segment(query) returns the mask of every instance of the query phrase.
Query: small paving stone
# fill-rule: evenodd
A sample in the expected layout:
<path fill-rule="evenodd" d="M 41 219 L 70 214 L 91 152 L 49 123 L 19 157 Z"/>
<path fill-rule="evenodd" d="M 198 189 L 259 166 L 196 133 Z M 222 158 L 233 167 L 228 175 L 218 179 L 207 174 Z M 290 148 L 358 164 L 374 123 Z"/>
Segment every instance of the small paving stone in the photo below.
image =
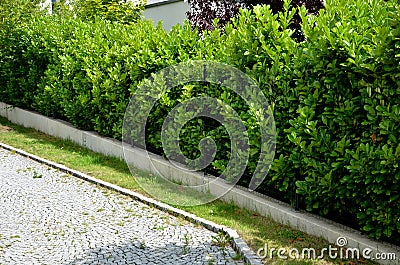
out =
<path fill-rule="evenodd" d="M 223 249 L 212 244 L 212 238 L 215 233 L 134 200 L 132 198 L 115 193 L 43 165 L 25 157 L 0 149 L 0 265 L 19 264 L 48 264 L 72 265 L 83 264 L 122 264 L 208 264 L 212 260 L 212 264 L 244 264 L 243 261 L 236 261 L 231 258 L 237 254 L 232 248 Z M 190 235 L 190 240 L 185 243 L 185 235 Z"/>

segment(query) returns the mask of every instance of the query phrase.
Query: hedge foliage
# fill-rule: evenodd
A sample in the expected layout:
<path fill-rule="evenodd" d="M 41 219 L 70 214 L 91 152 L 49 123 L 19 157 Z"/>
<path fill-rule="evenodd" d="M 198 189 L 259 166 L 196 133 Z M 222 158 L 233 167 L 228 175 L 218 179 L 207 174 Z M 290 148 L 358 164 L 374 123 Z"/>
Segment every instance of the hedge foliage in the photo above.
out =
<path fill-rule="evenodd" d="M 335 8 L 324 10 L 320 16 L 304 23 L 303 29 L 308 40 L 302 45 L 303 52 L 295 67 L 296 88 L 300 103 L 296 111 L 297 115 L 290 122 L 291 127 L 286 130 L 289 140 L 296 146 L 288 158 L 301 175 L 305 176 L 304 180 L 298 182 L 298 192 L 305 195 L 307 207 L 317 209 L 321 212 L 336 211 L 345 216 L 356 215 L 361 228 L 377 238 L 384 236 L 399 236 L 400 224 L 400 114 L 400 21 L 398 4 L 393 2 L 369 1 L 335 1 Z"/>
<path fill-rule="evenodd" d="M 307 16 L 305 7 L 295 11 L 286 3 L 283 11 L 274 14 L 268 6 L 257 6 L 252 10 L 241 10 L 237 18 L 222 31 L 218 28 L 200 36 L 188 23 L 174 27 L 169 33 L 145 20 L 126 25 L 96 18 L 91 22 L 66 16 L 49 16 L 34 15 L 20 23 L 10 20 L 0 21 L 0 99 L 20 107 L 36 110 L 46 115 L 67 120 L 78 127 L 119 139 L 126 106 L 138 85 L 156 71 L 183 61 L 202 59 L 223 62 L 242 70 L 256 81 L 272 105 L 278 134 L 275 160 L 265 181 L 261 184 L 259 191 L 276 196 L 291 203 L 296 192 L 301 195 L 301 206 L 325 216 L 338 216 L 356 223 L 359 228 L 375 238 L 384 238 L 398 243 L 400 232 L 400 141 L 400 8 L 394 0 L 383 1 L 377 0 L 328 1 L 319 16 Z M 250 109 L 240 97 L 228 89 L 217 85 L 194 83 L 180 86 L 161 97 L 149 118 L 147 140 L 156 149 L 161 147 L 160 132 L 164 118 L 177 103 L 195 96 L 205 95 L 217 98 L 230 104 L 238 113 L 249 131 L 251 154 L 246 173 L 252 173 L 259 157 L 260 137 L 256 120 Z M 199 155 L 198 143 L 205 136 L 212 136 L 217 143 L 218 153 L 212 165 L 215 170 L 222 171 L 229 159 L 229 137 L 224 128 L 211 121 L 211 128 L 204 126 L 205 119 L 198 119 L 187 124 L 180 136 L 183 153 L 193 158 Z M 294 32 L 289 26 L 297 12 L 303 20 L 304 43 L 296 43 L 291 36 Z M 244 178 L 240 184 L 246 185 L 250 179 Z"/>
<path fill-rule="evenodd" d="M 141 0 L 126 1 L 112 0 L 76 0 L 72 1 L 66 0 L 58 0 L 53 7 L 53 13 L 60 15 L 71 15 L 85 21 L 93 21 L 97 18 L 113 22 L 131 23 L 135 22 L 141 18 L 141 13 L 144 9 L 145 1 Z"/>

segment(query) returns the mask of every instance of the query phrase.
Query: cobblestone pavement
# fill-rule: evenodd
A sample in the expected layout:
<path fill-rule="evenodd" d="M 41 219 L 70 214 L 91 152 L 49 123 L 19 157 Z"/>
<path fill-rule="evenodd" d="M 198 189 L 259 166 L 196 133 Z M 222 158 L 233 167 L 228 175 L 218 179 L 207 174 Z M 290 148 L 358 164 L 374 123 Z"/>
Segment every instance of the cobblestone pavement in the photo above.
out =
<path fill-rule="evenodd" d="M 16 154 L 0 149 L 0 265 L 12 264 L 25 265 L 46 264 L 50 265 L 95 264 L 243 264 L 243 261 L 236 261 L 236 254 L 231 247 L 224 249 L 212 244 L 212 237 L 217 235 L 210 231 L 119 194 L 112 192 L 63 173 Z"/>

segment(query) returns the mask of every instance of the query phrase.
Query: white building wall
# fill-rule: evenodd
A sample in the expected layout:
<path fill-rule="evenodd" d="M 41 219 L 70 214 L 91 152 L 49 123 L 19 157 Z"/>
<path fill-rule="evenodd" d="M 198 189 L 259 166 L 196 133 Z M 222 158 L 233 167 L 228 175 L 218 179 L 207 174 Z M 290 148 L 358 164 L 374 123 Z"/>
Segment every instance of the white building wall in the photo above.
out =
<path fill-rule="evenodd" d="M 144 17 L 148 19 L 153 19 L 155 26 L 159 21 L 163 21 L 163 29 L 169 30 L 175 25 L 179 23 L 183 23 L 186 18 L 186 13 L 189 9 L 188 3 L 181 0 L 148 0 L 144 12 Z"/>

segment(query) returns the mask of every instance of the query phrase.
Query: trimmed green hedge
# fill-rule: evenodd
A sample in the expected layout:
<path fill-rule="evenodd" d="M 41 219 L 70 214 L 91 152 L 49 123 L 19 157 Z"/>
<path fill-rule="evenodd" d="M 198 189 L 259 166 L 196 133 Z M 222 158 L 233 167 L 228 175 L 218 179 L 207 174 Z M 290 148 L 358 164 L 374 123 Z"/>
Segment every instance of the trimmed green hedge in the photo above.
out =
<path fill-rule="evenodd" d="M 216 30 L 199 37 L 188 23 L 175 27 L 169 33 L 145 20 L 127 25 L 95 19 L 91 23 L 65 16 L 35 16 L 23 23 L 5 22 L 0 27 L 0 99 L 20 107 L 36 110 L 46 115 L 64 119 L 81 128 L 96 131 L 101 134 L 119 139 L 126 107 L 137 86 L 154 72 L 183 61 L 201 59 L 223 62 L 242 70 L 256 81 L 272 105 L 278 134 L 275 160 L 265 181 L 258 190 L 292 203 L 296 191 L 301 197 L 301 206 L 325 216 L 338 216 L 356 224 L 373 238 L 384 238 L 399 243 L 400 233 L 400 141 L 400 9 L 394 0 L 384 1 L 338 0 L 333 4 L 329 0 L 318 17 L 306 16 L 306 10 L 301 10 L 306 41 L 297 44 L 291 37 L 292 32 L 288 27 L 295 12 L 287 10 L 274 15 L 268 7 L 255 7 L 254 11 L 242 10 L 238 18 L 226 27 L 224 33 Z M 247 127 L 250 139 L 251 156 L 246 172 L 250 174 L 256 166 L 260 148 L 259 128 L 254 115 L 242 99 L 227 88 L 216 85 L 192 83 L 173 89 L 159 100 L 150 116 L 147 129 L 148 143 L 157 149 L 161 147 L 160 131 L 166 114 L 179 102 L 194 96 L 208 95 L 228 103 L 238 112 Z M 211 122 L 214 127 L 207 128 L 201 118 L 187 124 L 180 136 L 184 154 L 192 158 L 199 156 L 198 143 L 205 136 L 212 136 L 218 146 L 218 153 L 212 165 L 214 170 L 223 171 L 230 154 L 229 137 L 223 127 Z M 240 181 L 245 186 L 250 180 L 245 177 Z"/>
<path fill-rule="evenodd" d="M 335 1 L 335 8 L 324 9 L 319 17 L 304 23 L 304 29 L 307 40 L 303 45 L 301 55 L 296 66 L 296 87 L 300 101 L 296 116 L 290 122 L 291 128 L 287 129 L 288 138 L 295 146 L 288 158 L 305 179 L 297 183 L 298 193 L 305 195 L 307 208 L 315 209 L 325 214 L 332 211 L 337 212 L 343 216 L 356 215 L 362 229 L 377 238 L 384 236 L 399 239 L 400 223 L 400 80 L 400 8 L 395 2 L 369 1 Z"/>

